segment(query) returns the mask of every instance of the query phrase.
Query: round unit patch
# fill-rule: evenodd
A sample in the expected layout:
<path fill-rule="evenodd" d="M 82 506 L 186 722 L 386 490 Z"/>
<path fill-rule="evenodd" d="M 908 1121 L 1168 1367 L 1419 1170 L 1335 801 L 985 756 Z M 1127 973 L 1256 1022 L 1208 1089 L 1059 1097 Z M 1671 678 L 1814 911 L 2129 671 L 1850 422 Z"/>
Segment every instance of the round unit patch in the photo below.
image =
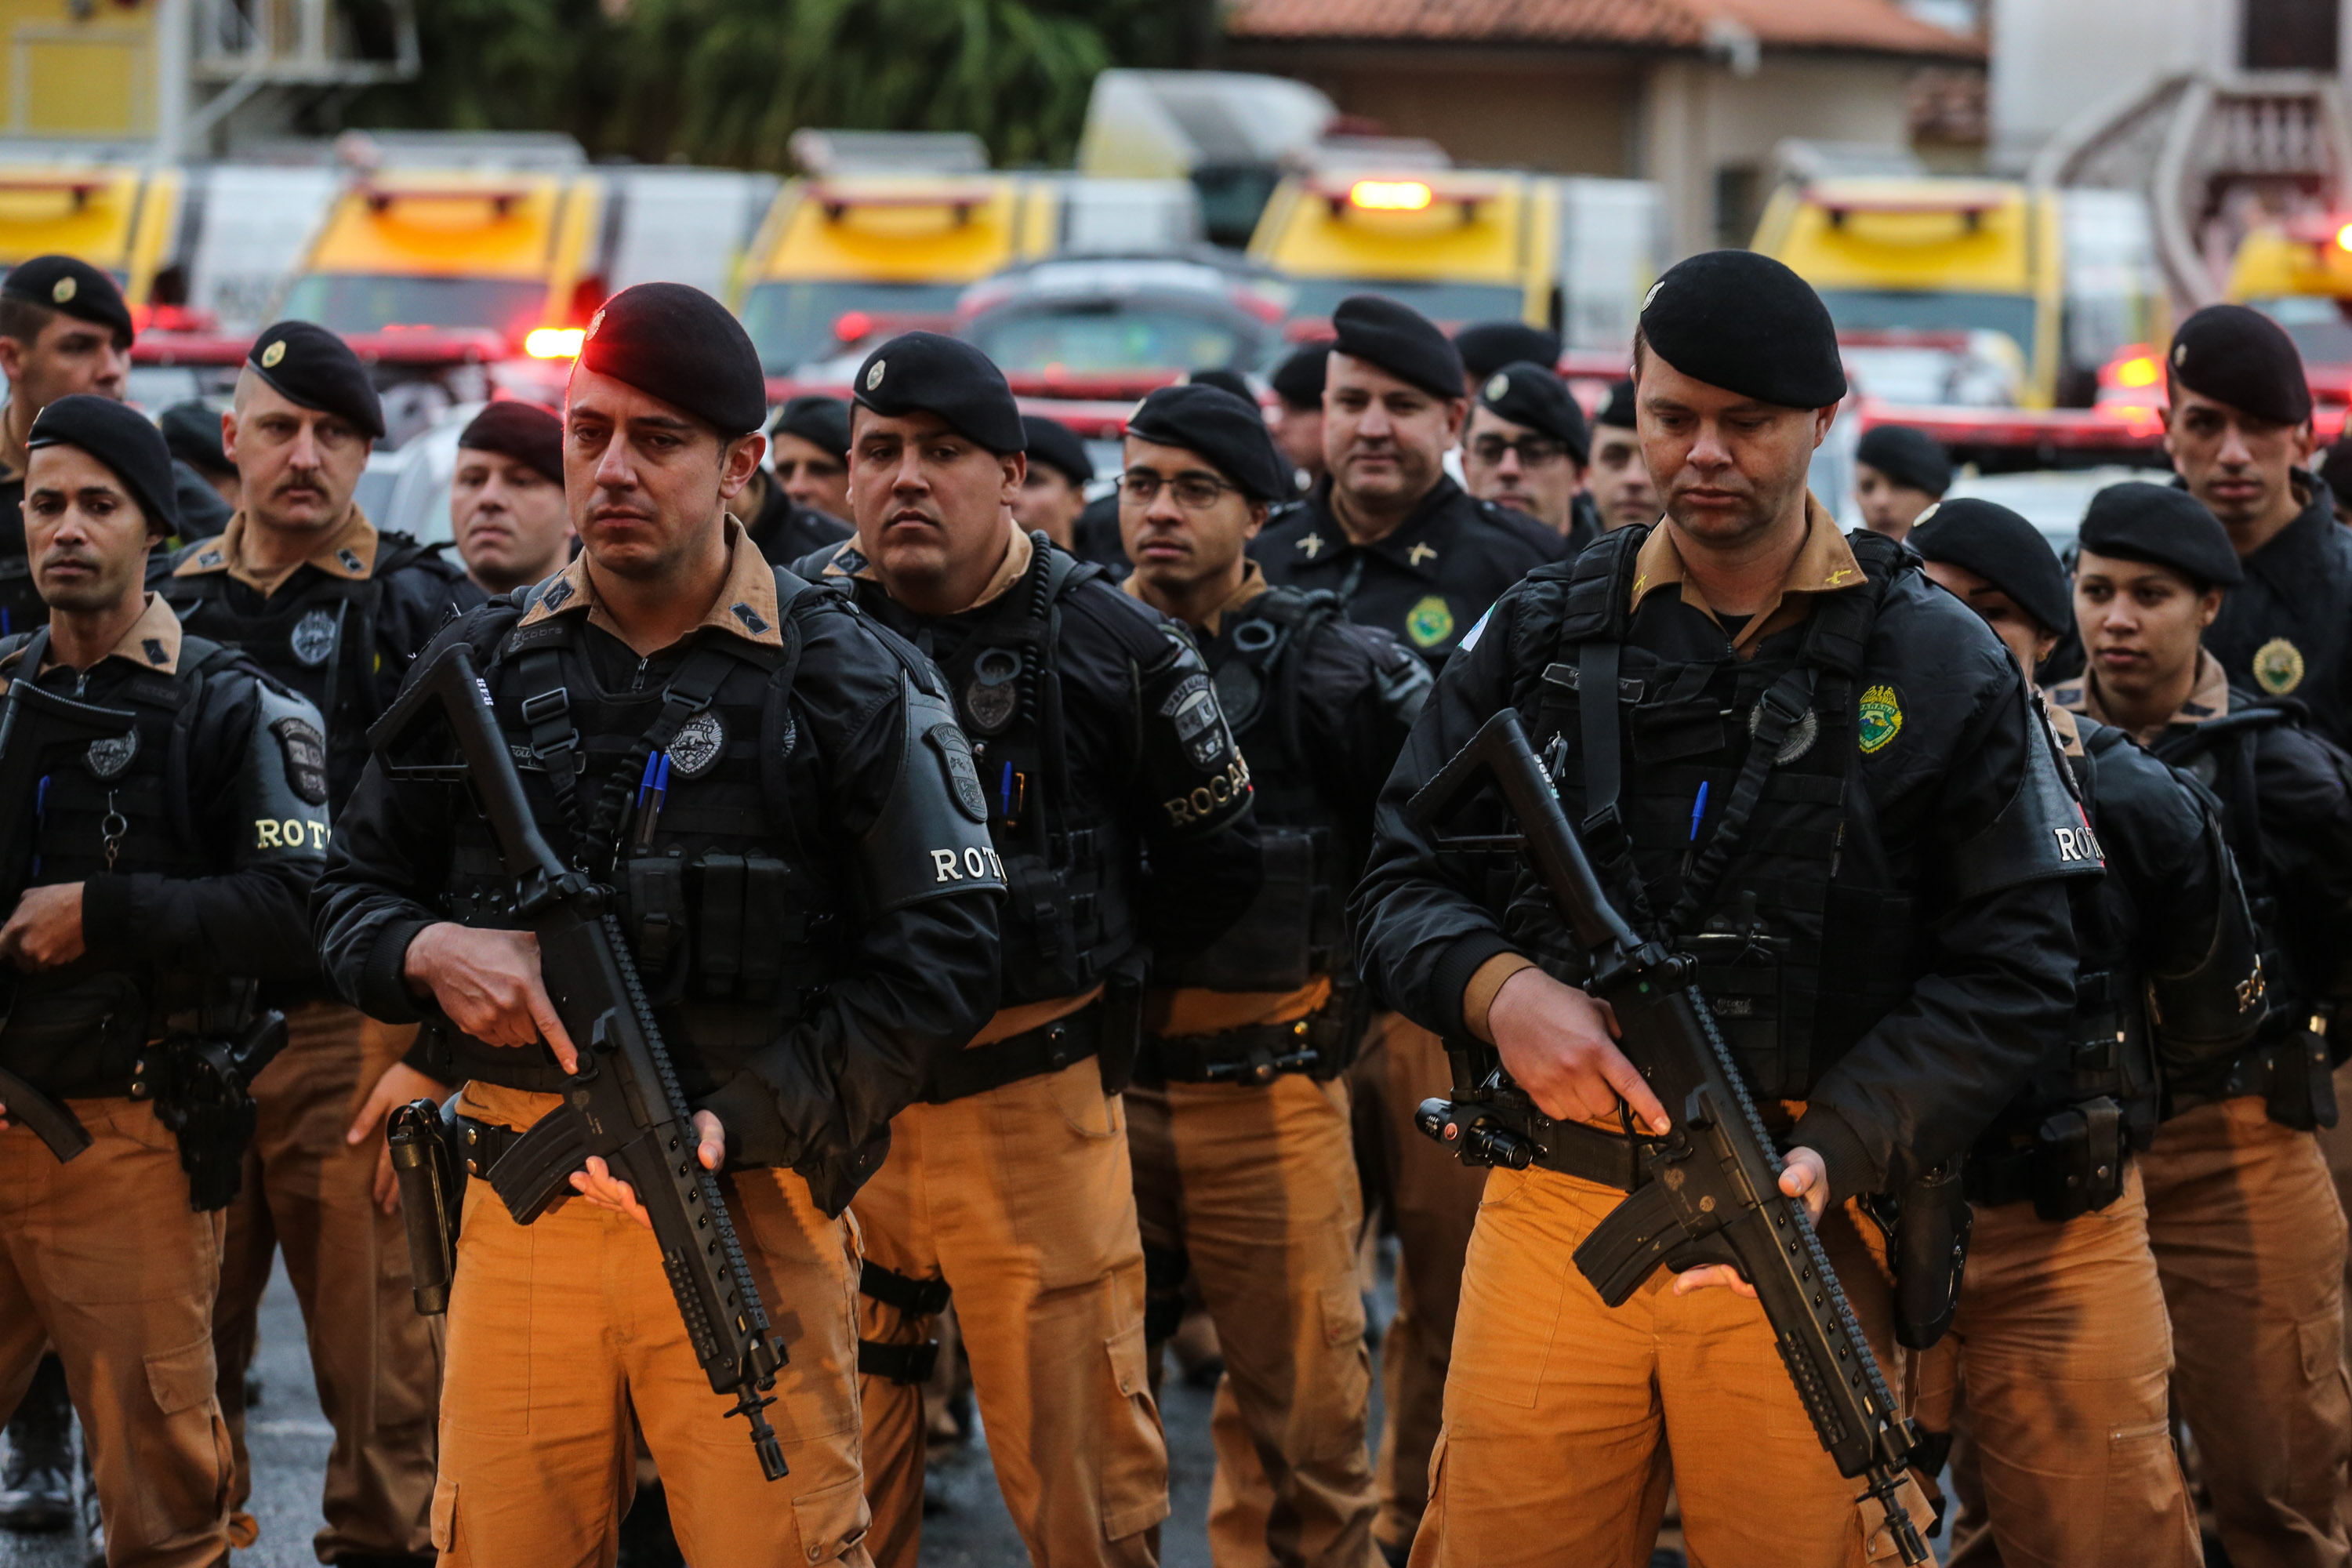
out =
<path fill-rule="evenodd" d="M 87 749 L 86 764 L 91 773 L 102 782 L 118 778 L 127 768 L 139 750 L 139 733 L 135 729 L 121 735 L 105 737 L 91 741 Z"/>
<path fill-rule="evenodd" d="M 1417 647 L 1428 649 L 1445 640 L 1454 632 L 1455 622 L 1449 605 L 1444 597 L 1433 595 L 1424 597 L 1413 605 L 1407 615 L 1405 624 L 1409 637 Z"/>
<path fill-rule="evenodd" d="M 338 616 L 331 609 L 320 607 L 306 612 L 296 624 L 289 640 L 294 656 L 304 667 L 315 668 L 322 666 L 333 656 L 338 639 Z"/>
<path fill-rule="evenodd" d="M 2299 687 L 2306 672 L 2305 659 L 2300 650 L 2288 639 L 2279 637 L 2264 644 L 2255 653 L 2252 660 L 2252 672 L 2257 682 L 2265 692 L 2273 696 L 2287 696 Z"/>
<path fill-rule="evenodd" d="M 717 713 L 706 710 L 692 716 L 680 727 L 667 749 L 674 775 L 686 778 L 698 777 L 711 769 L 723 752 L 727 735 Z"/>
<path fill-rule="evenodd" d="M 1873 754 L 1884 749 L 1896 738 L 1903 724 L 1904 717 L 1898 693 L 1890 684 L 1877 684 L 1868 688 L 1863 694 L 1858 706 L 1858 734 L 1860 748 L 1864 754 Z"/>

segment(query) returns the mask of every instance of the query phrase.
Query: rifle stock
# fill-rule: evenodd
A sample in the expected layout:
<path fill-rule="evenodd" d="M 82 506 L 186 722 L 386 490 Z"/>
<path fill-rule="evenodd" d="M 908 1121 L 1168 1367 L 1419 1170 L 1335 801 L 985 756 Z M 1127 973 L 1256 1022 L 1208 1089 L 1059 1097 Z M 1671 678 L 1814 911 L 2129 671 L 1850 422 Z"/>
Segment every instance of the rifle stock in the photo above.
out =
<path fill-rule="evenodd" d="M 1785 1366 L 1822 1445 L 1844 1477 L 1866 1477 L 1906 1564 L 1930 1561 L 1896 1490 L 1919 1440 L 1900 1412 L 1802 1205 L 1779 1191 L 1782 1165 L 1735 1063 L 1693 984 L 1689 960 L 1637 937 L 1608 900 L 1514 710 L 1507 709 L 1494 717 L 1407 805 L 1408 816 L 1431 830 L 1478 784 L 1492 780 L 1521 826 L 1526 852 L 1591 967 L 1586 989 L 1613 1008 L 1623 1048 L 1675 1121 L 1665 1136 L 1636 1140 L 1647 1178 L 1590 1234 L 1573 1258 L 1608 1307 L 1619 1306 L 1658 1269 L 1729 1264 L 1756 1289 Z"/>
<path fill-rule="evenodd" d="M 602 1156 L 648 1211 L 669 1284 L 697 1356 L 715 1392 L 737 1399 L 730 1415 L 745 1415 L 765 1475 L 772 1480 L 787 1473 L 782 1448 L 764 1412 L 785 1352 L 771 1326 L 719 1184 L 696 1156 L 698 1141 L 667 1050 L 604 889 L 560 859 L 541 834 L 468 648 L 455 643 L 417 670 L 368 738 L 393 776 L 452 777 L 448 768 L 401 768 L 390 756 L 436 717 L 446 723 L 463 759 L 462 773 L 491 829 L 507 871 L 516 881 L 516 913 L 538 939 L 543 982 L 580 1058 L 562 1109 L 548 1115 L 493 1171 L 521 1153 L 517 1180 L 491 1183 L 518 1222 L 529 1224 L 567 1188 L 565 1179 L 589 1154 Z"/>

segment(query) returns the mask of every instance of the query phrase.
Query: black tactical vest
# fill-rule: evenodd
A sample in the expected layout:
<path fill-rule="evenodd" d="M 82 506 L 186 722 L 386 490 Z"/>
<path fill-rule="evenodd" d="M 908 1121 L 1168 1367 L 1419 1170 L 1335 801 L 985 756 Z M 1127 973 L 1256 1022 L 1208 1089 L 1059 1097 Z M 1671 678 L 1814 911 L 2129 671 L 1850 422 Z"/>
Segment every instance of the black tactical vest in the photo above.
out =
<path fill-rule="evenodd" d="M 1247 911 L 1210 947 L 1192 956 L 1159 961 L 1154 985 L 1236 992 L 1287 992 L 1347 965 L 1343 910 L 1363 846 L 1349 843 L 1313 782 L 1299 727 L 1301 653 L 1326 626 L 1344 616 L 1344 604 L 1335 593 L 1274 586 L 1228 616 L 1218 635 L 1200 644 L 1228 724 L 1249 765 L 1265 879 Z"/>
<path fill-rule="evenodd" d="M 1125 814 L 1079 797 L 1066 743 L 1060 680 L 1055 664 L 1063 604 L 1074 591 L 1103 571 L 1049 546 L 1040 532 L 1026 577 L 996 598 L 960 647 L 938 659 L 968 736 L 988 808 L 988 827 L 1004 871 L 1008 892 L 1002 921 L 1002 1005 L 1073 995 L 1094 987 L 1136 944 L 1130 872 L 1139 848 Z"/>
<path fill-rule="evenodd" d="M 2048 1109 L 2106 1097 L 2121 1107 L 2130 1144 L 2140 1151 L 2149 1147 L 2161 1114 L 2161 1084 L 2148 1029 L 2145 977 L 2134 957 L 2139 947 L 2144 921 L 2122 877 L 2071 880 L 2068 892 L 2079 953 L 2075 1008 L 2071 1017 L 2064 1058 L 2038 1073 L 2031 1090 L 2031 1118 L 2036 1125 Z M 2120 731 L 2104 727 L 2086 740 L 2084 755 L 2071 760 L 2074 782 L 2095 834 L 2099 831 L 2099 757 L 2133 742 Z"/>
<path fill-rule="evenodd" d="M 1678 664 L 1627 641 L 1633 563 L 1649 530 L 1636 525 L 1612 532 L 1576 560 L 1554 658 L 1534 689 L 1529 727 L 1598 869 L 1643 929 L 1661 932 L 1697 960 L 1696 984 L 1759 1095 L 1801 1099 L 1814 1080 L 1910 991 L 1924 967 L 1911 896 L 1879 834 L 1859 769 L 1857 672 L 1887 584 L 1898 571 L 1917 570 L 1895 542 L 1863 534 L 1851 542 L 1867 580 L 1861 589 L 1818 596 L 1795 641 L 1746 661 L 1730 656 Z M 1538 947 L 1564 952 L 1563 934 L 1524 881 L 1511 915 Z M 1705 815 L 1695 833 L 1694 806 L 1703 782 L 1710 786 Z M 1596 693 L 1610 706 L 1587 710 Z"/>
<path fill-rule="evenodd" d="M 402 533 L 380 532 L 373 569 L 363 580 L 322 575 L 299 594 L 273 595 L 259 610 L 248 613 L 233 608 L 228 595 L 232 580 L 225 573 L 165 576 L 152 583 L 179 617 L 184 627 L 241 652 L 276 679 L 309 699 L 326 721 L 331 802 L 338 811 L 355 785 L 367 757 L 366 730 L 379 716 L 378 626 L 385 577 L 438 551 Z"/>
<path fill-rule="evenodd" d="M 520 616 L 545 585 L 521 590 L 477 616 L 467 633 L 536 816 L 557 850 L 618 891 L 620 920 L 675 1055 L 688 1098 L 706 1096 L 811 1009 L 845 958 L 851 926 L 840 890 L 856 885 L 845 847 L 819 823 L 802 832 L 789 798 L 784 764 L 798 741 L 789 704 L 801 644 L 800 619 L 828 595 L 779 571 L 782 648 L 706 631 L 657 686 L 606 691 L 579 642 L 583 617 L 558 617 L 520 627 Z M 478 812 L 456 811 L 445 900 L 453 919 L 493 927 L 508 923 L 513 884 Z M 453 1037 L 452 1075 L 529 1089 L 559 1090 L 565 1077 L 542 1050 L 523 1053 Z M 667 755 L 667 786 L 649 837 L 642 834 L 650 764 Z"/>
<path fill-rule="evenodd" d="M 236 662 L 236 653 L 200 637 L 184 635 L 177 673 L 142 670 L 100 696 L 74 696 L 135 714 L 135 727 L 124 738 L 96 741 L 57 758 L 38 785 L 32 886 L 78 882 L 109 871 L 193 879 L 215 869 L 222 846 L 201 844 L 190 817 L 188 772 L 190 735 L 208 678 Z M 0 1062 L 57 1097 L 98 1097 L 128 1094 L 135 1059 L 143 1046 L 165 1033 L 167 1017 L 221 999 L 226 981 L 194 971 L 102 968 L 88 955 L 54 972 L 14 976 L 15 999 L 0 1037 Z M 21 647 L 20 674 L 37 672 L 48 646 L 47 629 L 0 644 L 0 658 Z"/>

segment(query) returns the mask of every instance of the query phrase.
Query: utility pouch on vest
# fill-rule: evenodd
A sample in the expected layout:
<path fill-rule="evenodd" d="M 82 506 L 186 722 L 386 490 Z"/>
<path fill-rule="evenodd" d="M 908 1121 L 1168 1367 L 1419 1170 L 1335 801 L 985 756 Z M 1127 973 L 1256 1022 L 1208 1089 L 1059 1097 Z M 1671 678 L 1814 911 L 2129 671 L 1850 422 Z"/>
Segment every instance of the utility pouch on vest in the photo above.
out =
<path fill-rule="evenodd" d="M 283 1014 L 268 1010 L 255 1016 L 236 1034 L 174 1035 L 142 1055 L 135 1070 L 131 1097 L 153 1101 L 158 1121 L 175 1134 L 183 1168 L 189 1179 L 191 1208 L 199 1213 L 225 1208 L 241 1191 L 243 1156 L 257 1127 L 257 1107 L 248 1086 L 285 1047 L 287 1036 Z"/>
<path fill-rule="evenodd" d="M 639 856 L 625 863 L 630 935 L 642 970 L 656 980 L 665 973 L 671 958 L 687 938 L 687 900 L 683 862 L 677 856 Z"/>
<path fill-rule="evenodd" d="M 1974 1217 L 1963 1192 L 1960 1161 L 1956 1158 L 1922 1173 L 1906 1186 L 1896 1199 L 1888 1235 L 1894 1277 L 1895 1334 L 1899 1343 L 1912 1350 L 1927 1350 L 1941 1339 L 1955 1318 Z"/>
<path fill-rule="evenodd" d="M 1307 985 L 1316 973 L 1312 946 L 1318 891 L 1316 834 L 1292 827 L 1261 825 L 1261 847 L 1264 879 L 1258 892 L 1243 914 L 1205 950 L 1174 966 L 1180 984 L 1228 992 L 1291 992 Z"/>
<path fill-rule="evenodd" d="M 2035 1134 L 2033 1202 L 2037 1217 L 2057 1224 L 2105 1207 L 2122 1194 L 2127 1150 L 2121 1107 L 2111 1098 L 2101 1096 L 2048 1117 Z"/>
<path fill-rule="evenodd" d="M 446 1312 L 451 1291 L 467 1180 L 458 1159 L 453 1099 L 446 1106 L 421 1098 L 394 1110 L 386 1137 L 397 1182 L 412 1267 L 414 1303 L 419 1315 L 433 1316 Z"/>
<path fill-rule="evenodd" d="M 1131 1081 L 1143 1035 L 1143 1003 L 1150 973 L 1149 954 L 1138 952 L 1122 960 L 1105 975 L 1103 996 L 1100 1001 L 1101 1023 L 1097 1055 L 1104 1093 L 1120 1094 Z"/>
<path fill-rule="evenodd" d="M 0 1027 L 0 1063 L 35 1088 L 57 1099 L 114 1097 L 131 1093 L 138 1057 L 146 1038 L 150 1008 L 142 988 L 132 976 L 115 970 L 46 984 L 16 984 L 14 999 Z"/>
<path fill-rule="evenodd" d="M 2306 1131 L 2336 1126 L 2338 1112 L 2324 1016 L 2311 1021 L 2319 1027 L 2291 1029 L 2284 1037 L 2241 1055 L 2233 1066 L 2226 1085 L 2226 1095 L 2261 1094 L 2270 1120 L 2294 1130 Z"/>

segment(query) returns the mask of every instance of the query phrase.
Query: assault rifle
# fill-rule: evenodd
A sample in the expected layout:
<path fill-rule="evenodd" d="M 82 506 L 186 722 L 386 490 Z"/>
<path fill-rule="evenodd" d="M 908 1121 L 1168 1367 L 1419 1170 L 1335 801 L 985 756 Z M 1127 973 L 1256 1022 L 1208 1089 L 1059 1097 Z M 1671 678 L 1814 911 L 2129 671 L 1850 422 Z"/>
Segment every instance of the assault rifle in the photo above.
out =
<path fill-rule="evenodd" d="M 39 797 L 48 760 L 60 746 L 122 737 L 136 729 L 133 712 L 81 702 L 37 688 L 27 672 L 12 680 L 0 708 L 0 921 L 8 917 L 31 880 Z M 0 1068 L 0 1100 L 9 1119 L 31 1129 L 61 1163 L 71 1161 L 92 1143 L 90 1136 L 66 1105 L 6 1068 Z M 0 961 L 0 1029 L 4 1029 L 15 1000 L 15 971 Z"/>
<path fill-rule="evenodd" d="M 1620 1306 L 1657 1269 L 1729 1264 L 1757 1290 L 1782 1360 L 1823 1446 L 1843 1477 L 1867 1477 L 1867 1492 L 1882 1503 L 1905 1563 L 1931 1561 L 1897 1493 L 1920 1438 L 1897 1406 L 1801 1203 L 1779 1190 L 1783 1167 L 1739 1073 L 1692 981 L 1692 961 L 1636 935 L 1609 901 L 1514 710 L 1505 709 L 1411 799 L 1407 815 L 1429 828 L 1490 775 L 1522 829 L 1517 836 L 1436 840 L 1441 848 L 1524 849 L 1591 967 L 1585 989 L 1613 1008 L 1624 1050 L 1676 1122 L 1664 1137 L 1635 1139 L 1647 1178 L 1577 1248 L 1573 1260 L 1609 1307 Z M 1525 1168 L 1536 1152 L 1516 1134 L 1496 1127 L 1477 1101 L 1490 1088 L 1421 1107 L 1423 1130 L 1497 1163 Z"/>
<path fill-rule="evenodd" d="M 562 1107 L 544 1117 L 491 1167 L 490 1184 L 517 1222 L 528 1226 L 570 1189 L 568 1179 L 592 1155 L 604 1157 L 647 1210 L 671 1288 L 698 1361 L 716 1393 L 736 1398 L 730 1415 L 744 1415 L 765 1476 L 772 1481 L 787 1473 L 782 1448 L 764 1412 L 786 1352 L 772 1330 L 718 1183 L 700 1164 L 691 1113 L 605 889 L 557 857 L 541 832 L 467 647 L 457 643 L 417 669 L 368 738 L 391 776 L 467 784 L 515 885 L 514 913 L 537 936 L 543 983 L 580 1058 Z M 400 766 L 392 760 L 436 715 L 447 723 L 463 761 L 454 765 Z"/>

